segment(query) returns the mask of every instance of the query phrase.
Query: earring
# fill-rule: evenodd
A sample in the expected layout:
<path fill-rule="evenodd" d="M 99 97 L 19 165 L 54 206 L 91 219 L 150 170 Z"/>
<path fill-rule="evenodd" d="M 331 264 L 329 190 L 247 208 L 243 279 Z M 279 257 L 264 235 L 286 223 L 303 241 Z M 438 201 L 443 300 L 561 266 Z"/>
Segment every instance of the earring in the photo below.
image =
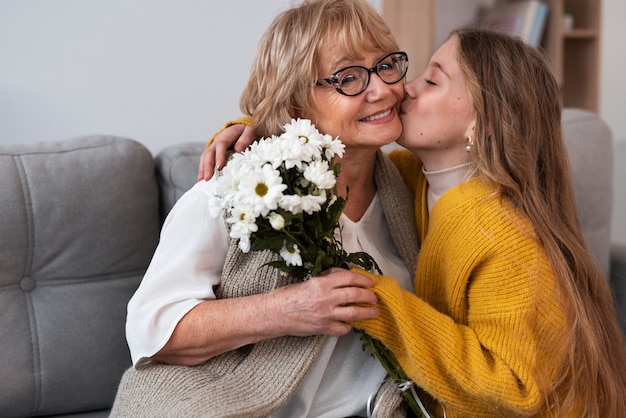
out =
<path fill-rule="evenodd" d="M 467 138 L 467 142 L 465 148 L 467 153 L 470 153 L 473 146 L 473 141 L 471 136 Z"/>

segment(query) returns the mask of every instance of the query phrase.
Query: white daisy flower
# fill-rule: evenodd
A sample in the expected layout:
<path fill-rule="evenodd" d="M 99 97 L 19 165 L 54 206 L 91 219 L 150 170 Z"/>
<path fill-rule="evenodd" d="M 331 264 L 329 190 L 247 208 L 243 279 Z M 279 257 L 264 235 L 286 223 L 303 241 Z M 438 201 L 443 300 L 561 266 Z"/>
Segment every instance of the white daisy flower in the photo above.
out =
<path fill-rule="evenodd" d="M 324 190 L 320 190 L 318 194 L 314 194 L 302 196 L 301 201 L 302 212 L 303 211 L 310 215 L 315 212 L 321 211 L 321 206 L 326 200 L 326 194 Z"/>
<path fill-rule="evenodd" d="M 295 195 L 283 195 L 278 202 L 280 207 L 281 208 L 295 215 L 302 213 L 302 200 L 301 196 Z"/>
<path fill-rule="evenodd" d="M 224 197 L 229 191 L 236 190 L 239 181 L 238 177 L 235 175 L 238 171 L 234 166 L 238 165 L 238 163 L 231 160 L 223 169 L 216 174 L 213 180 L 214 182 L 214 189 L 213 193 L 217 196 Z"/>
<path fill-rule="evenodd" d="M 216 218 L 222 214 L 224 210 L 229 208 L 228 203 L 222 198 L 216 195 L 211 194 L 209 197 L 209 214 L 212 218 Z"/>
<path fill-rule="evenodd" d="M 324 150 L 325 156 L 327 160 L 332 160 L 336 155 L 339 159 L 343 157 L 345 146 L 338 138 L 334 139 L 329 135 L 323 135 L 322 142 L 322 149 Z"/>
<path fill-rule="evenodd" d="M 267 164 L 258 169 L 253 170 L 241 179 L 238 189 L 242 203 L 248 205 L 252 206 L 254 213 L 265 216 L 269 211 L 277 208 L 279 199 L 283 196 L 282 192 L 288 187 L 283 182 L 279 171 L 273 169 L 271 165 Z"/>
<path fill-rule="evenodd" d="M 258 226 L 256 223 L 256 218 L 252 212 L 252 209 L 248 206 L 243 205 L 239 206 L 235 206 L 231 208 L 231 216 L 226 219 L 226 222 L 231 224 L 231 227 L 229 235 L 232 238 L 241 240 L 245 238 L 248 242 L 246 243 L 249 251 L 249 240 L 250 234 L 258 230 Z"/>
<path fill-rule="evenodd" d="M 284 259 L 287 265 L 298 266 L 302 266 L 302 260 L 299 249 L 297 245 L 293 245 L 292 247 L 288 248 L 284 245 L 280 251 L 280 256 Z"/>
<path fill-rule="evenodd" d="M 310 120 L 306 119 L 292 119 L 290 123 L 286 124 L 284 127 L 285 132 L 280 136 L 295 137 L 299 137 L 305 139 L 306 142 L 321 144 L 322 142 L 322 135 L 311 122 Z"/>
<path fill-rule="evenodd" d="M 309 164 L 305 169 L 303 173 L 305 179 L 316 185 L 319 189 L 331 189 L 335 186 L 336 180 L 335 176 L 333 172 L 329 170 L 329 165 L 327 161 L 321 160 L 323 161 L 314 161 Z"/>
<path fill-rule="evenodd" d="M 272 164 L 273 168 L 277 168 L 282 162 L 282 154 L 279 146 L 277 143 L 279 137 L 266 138 L 253 142 L 248 149 L 252 158 L 256 159 L 262 163 L 260 164 L 268 163 Z"/>
<path fill-rule="evenodd" d="M 242 252 L 247 253 L 250 251 L 251 245 L 250 237 L 248 236 L 241 236 L 239 239 L 238 243 L 238 247 Z"/>
<path fill-rule="evenodd" d="M 321 157 L 321 151 L 323 143 L 323 136 L 309 120 L 305 119 L 292 120 L 290 124 L 285 125 L 285 132 L 281 137 L 292 138 L 298 138 L 301 145 L 301 157 L 302 161 L 307 162 L 322 158 Z"/>
<path fill-rule="evenodd" d="M 304 139 L 298 137 L 288 136 L 281 136 L 277 142 L 275 143 L 281 154 L 280 156 L 281 162 L 285 164 L 285 168 L 290 169 L 296 166 L 300 171 L 302 168 L 302 164 L 310 161 L 311 157 L 308 149 L 304 145 Z"/>

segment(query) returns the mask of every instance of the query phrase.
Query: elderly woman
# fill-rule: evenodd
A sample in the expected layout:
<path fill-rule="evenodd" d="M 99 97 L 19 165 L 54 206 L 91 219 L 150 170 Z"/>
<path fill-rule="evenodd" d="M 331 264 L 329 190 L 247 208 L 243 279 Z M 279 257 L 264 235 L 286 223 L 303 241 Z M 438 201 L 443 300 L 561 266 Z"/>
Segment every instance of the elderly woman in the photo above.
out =
<path fill-rule="evenodd" d="M 371 279 L 358 274 L 345 280 L 329 280 L 322 275 L 301 283 L 263 266 L 273 257 L 265 252 L 242 253 L 229 237 L 224 219 L 209 216 L 208 203 L 215 181 L 200 181 L 174 206 L 163 227 L 161 240 L 143 280 L 128 306 L 127 337 L 134 365 L 122 379 L 112 416 L 204 415 L 215 416 L 329 417 L 366 416 L 368 399 L 375 395 L 380 409 L 397 407 L 400 397 L 380 387 L 387 373 L 363 347 L 361 340 L 346 322 L 373 319 L 379 314 Z M 402 129 L 399 114 L 408 59 L 400 50 L 384 21 L 365 0 L 311 0 L 282 13 L 272 23 L 260 43 L 249 81 L 240 101 L 243 112 L 254 115 L 254 130 L 264 137 L 280 133 L 284 124 L 297 117 L 310 119 L 321 132 L 341 139 L 346 146 L 337 183 L 338 195 L 346 196 L 349 182 L 350 197 L 340 220 L 344 248 L 349 252 L 364 251 L 372 255 L 384 272 L 396 278 L 400 287 L 409 290 L 417 256 L 417 241 L 412 212 L 412 197 L 392 163 L 378 149 L 400 137 Z"/>

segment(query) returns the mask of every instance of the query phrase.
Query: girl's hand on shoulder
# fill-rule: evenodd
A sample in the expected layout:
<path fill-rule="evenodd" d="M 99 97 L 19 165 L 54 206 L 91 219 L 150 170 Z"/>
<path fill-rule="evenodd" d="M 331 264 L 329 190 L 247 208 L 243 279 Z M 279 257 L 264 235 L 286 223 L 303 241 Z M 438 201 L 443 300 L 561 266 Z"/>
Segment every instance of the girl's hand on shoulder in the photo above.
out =
<path fill-rule="evenodd" d="M 201 154 L 198 175 L 198 180 L 210 180 L 216 170 L 220 170 L 224 167 L 228 150 L 232 148 L 237 152 L 243 152 L 255 139 L 254 129 L 248 125 L 236 124 L 228 127 L 215 136 L 214 140 L 211 143 Z"/>

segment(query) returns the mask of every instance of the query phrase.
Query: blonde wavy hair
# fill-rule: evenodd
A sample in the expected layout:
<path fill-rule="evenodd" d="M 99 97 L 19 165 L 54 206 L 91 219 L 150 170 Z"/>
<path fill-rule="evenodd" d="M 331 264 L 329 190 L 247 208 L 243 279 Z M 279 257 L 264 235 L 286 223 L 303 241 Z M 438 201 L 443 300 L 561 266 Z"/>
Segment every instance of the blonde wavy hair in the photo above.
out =
<path fill-rule="evenodd" d="M 611 288 L 585 243 L 577 215 L 567 154 L 561 131 L 562 96 L 558 85 L 540 52 L 518 39 L 483 30 L 461 29 L 451 33 L 459 39 L 459 60 L 469 87 L 470 95 L 477 117 L 473 150 L 475 169 L 532 222 L 540 244 L 545 248 L 555 272 L 571 323 L 571 335 L 567 349 L 569 355 L 567 364 L 546 395 L 546 404 L 542 416 L 626 417 L 626 345 L 618 320 Z"/>
<path fill-rule="evenodd" d="M 398 50 L 398 46 L 389 28 L 380 15 L 364 0 L 305 0 L 301 5 L 287 10 L 276 17 L 261 39 L 252 67 L 249 80 L 240 100 L 240 107 L 243 112 L 254 116 L 253 126 L 257 135 L 266 137 L 280 133 L 284 124 L 295 118 L 311 114 L 314 102 L 313 91 L 316 80 L 329 76 L 329 74 L 319 74 L 319 53 L 330 42 L 341 45 L 349 57 L 360 58 L 365 46 L 377 49 L 384 53 L 390 53 Z"/>

